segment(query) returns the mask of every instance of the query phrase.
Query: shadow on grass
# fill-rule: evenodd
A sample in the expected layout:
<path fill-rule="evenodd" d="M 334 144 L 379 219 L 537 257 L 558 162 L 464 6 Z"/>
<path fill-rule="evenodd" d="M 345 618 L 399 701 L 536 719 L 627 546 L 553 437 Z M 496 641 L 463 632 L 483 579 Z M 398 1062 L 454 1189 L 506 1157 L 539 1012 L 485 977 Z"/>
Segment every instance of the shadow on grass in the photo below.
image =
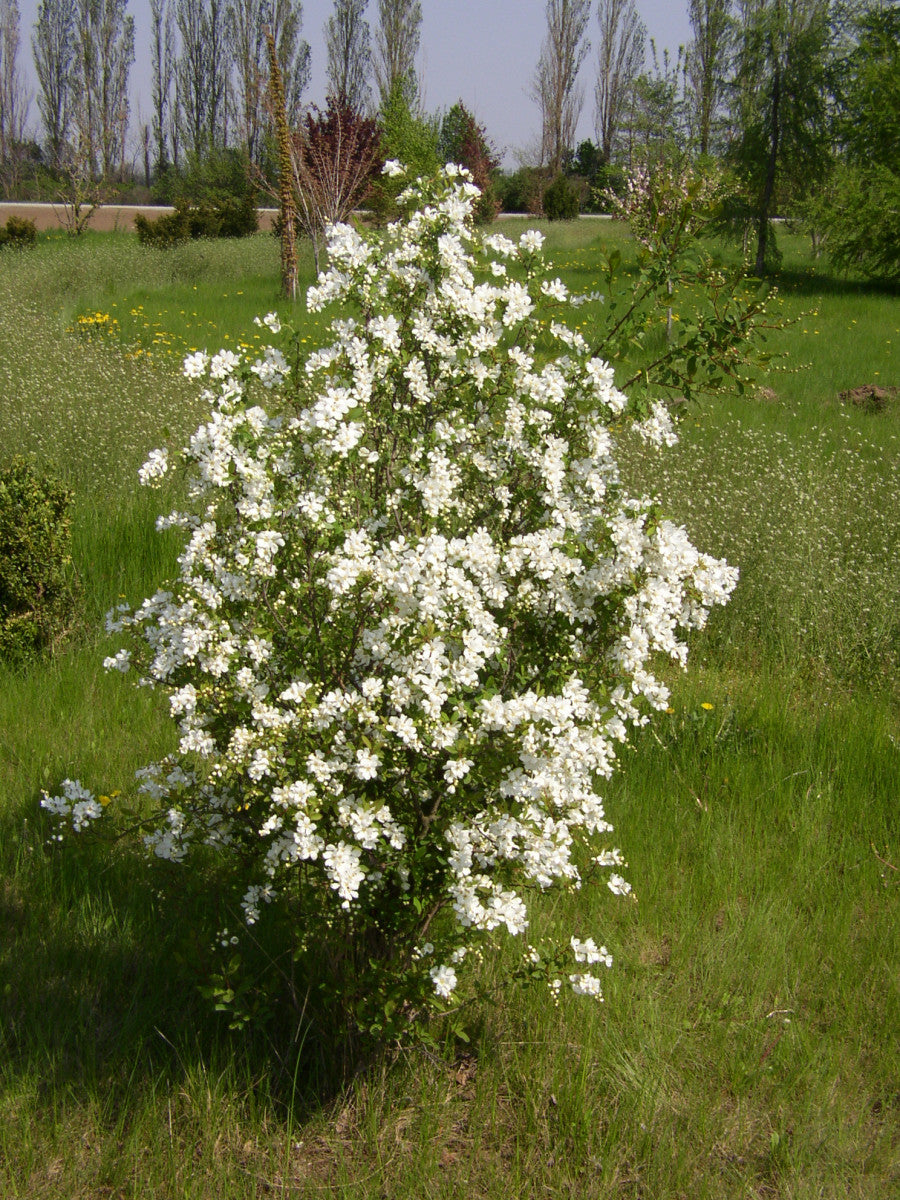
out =
<path fill-rule="evenodd" d="M 815 265 L 804 269 L 795 267 L 783 268 L 769 274 L 763 282 L 768 282 L 793 296 L 815 298 L 835 296 L 844 299 L 852 298 L 880 297 L 897 298 L 900 294 L 900 286 L 886 281 L 856 279 L 841 275 L 830 273 L 827 267 L 820 269 Z"/>
<path fill-rule="evenodd" d="M 287 1115 L 311 1115 L 333 1100 L 374 1059 L 348 1047 L 341 1028 L 320 1011 L 313 1022 L 283 989 L 256 1023 L 230 1030 L 228 1013 L 213 1011 L 213 1001 L 200 994 L 215 969 L 216 915 L 210 897 L 189 880 L 173 892 L 166 863 L 146 865 L 139 854 L 113 853 L 101 844 L 46 844 L 50 828 L 42 819 L 24 826 L 6 819 L 0 827 L 0 926 L 4 931 L 0 959 L 0 1089 L 10 1094 L 32 1091 L 41 1106 L 100 1101 L 109 1112 L 123 1111 L 137 1095 L 160 1088 L 178 1090 L 192 1077 L 220 1077 L 241 1088 L 257 1091 Z"/>

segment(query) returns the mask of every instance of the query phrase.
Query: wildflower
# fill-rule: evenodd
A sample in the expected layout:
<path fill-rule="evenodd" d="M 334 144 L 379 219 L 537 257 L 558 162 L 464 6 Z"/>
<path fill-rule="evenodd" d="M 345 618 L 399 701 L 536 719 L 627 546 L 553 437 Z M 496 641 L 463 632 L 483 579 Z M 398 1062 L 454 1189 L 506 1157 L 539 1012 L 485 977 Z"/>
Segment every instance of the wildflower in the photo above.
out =
<path fill-rule="evenodd" d="M 436 994 L 443 999 L 448 999 L 457 985 L 457 976 L 452 967 L 443 965 L 430 968 L 429 972 Z"/>

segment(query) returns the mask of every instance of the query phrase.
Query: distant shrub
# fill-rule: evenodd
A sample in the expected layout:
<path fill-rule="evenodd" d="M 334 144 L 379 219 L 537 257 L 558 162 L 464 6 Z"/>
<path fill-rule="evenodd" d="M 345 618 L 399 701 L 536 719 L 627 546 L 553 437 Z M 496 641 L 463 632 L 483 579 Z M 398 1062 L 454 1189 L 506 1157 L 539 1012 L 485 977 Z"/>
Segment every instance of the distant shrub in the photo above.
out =
<path fill-rule="evenodd" d="M 0 660 L 19 662 L 33 658 L 57 643 L 70 627 L 74 616 L 75 590 L 72 577 L 70 546 L 70 517 L 71 493 L 58 480 L 41 472 L 29 461 L 18 458 L 0 471 Z"/>
<path fill-rule="evenodd" d="M 5 228 L 0 226 L 0 247 L 7 246 L 21 248 L 33 246 L 36 240 L 37 232 L 35 224 L 30 220 L 13 215 L 8 218 Z"/>
<path fill-rule="evenodd" d="M 564 220 L 573 220 L 579 216 L 579 200 L 577 191 L 571 180 L 560 173 L 546 189 L 543 196 L 543 207 L 545 216 L 551 221 Z"/>
<path fill-rule="evenodd" d="M 135 226 L 139 241 L 143 244 L 166 249 L 193 239 L 206 238 L 243 237 L 258 230 L 258 216 L 251 197 L 222 197 L 215 202 L 193 205 L 179 204 L 174 212 L 165 214 L 153 220 L 136 213 Z"/>
<path fill-rule="evenodd" d="M 621 198 L 627 190 L 627 176 L 623 167 L 613 164 L 600 165 L 593 179 L 593 190 L 587 210 L 598 213 L 611 214 L 616 210 L 616 197 Z"/>
<path fill-rule="evenodd" d="M 502 211 L 512 213 L 529 213 L 537 216 L 541 211 L 541 192 L 543 177 L 538 169 L 530 167 L 523 167 L 512 173 L 499 175 L 496 181 L 496 187 Z"/>
<path fill-rule="evenodd" d="M 256 206 L 252 196 L 245 195 L 240 197 L 223 197 L 216 202 L 212 210 L 214 219 L 218 224 L 218 233 L 205 235 L 227 238 L 239 238 L 258 232 L 258 218 Z"/>
<path fill-rule="evenodd" d="M 190 239 L 190 226 L 183 211 L 164 214 L 156 219 L 152 220 L 139 213 L 135 214 L 134 223 L 138 238 L 141 244 L 163 249 L 170 248 Z"/>

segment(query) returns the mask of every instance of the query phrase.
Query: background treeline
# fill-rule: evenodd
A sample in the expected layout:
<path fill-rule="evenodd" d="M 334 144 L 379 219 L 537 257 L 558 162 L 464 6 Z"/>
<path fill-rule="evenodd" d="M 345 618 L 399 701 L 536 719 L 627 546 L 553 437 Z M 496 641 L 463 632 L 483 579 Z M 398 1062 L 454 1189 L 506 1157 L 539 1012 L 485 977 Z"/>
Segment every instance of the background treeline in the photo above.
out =
<path fill-rule="evenodd" d="M 420 0 L 336 0 L 325 28 L 328 99 L 324 113 L 307 106 L 311 51 L 303 36 L 300 0 L 150 0 L 152 82 L 149 120 L 134 121 L 128 84 L 134 59 L 134 23 L 125 0 L 41 0 L 29 41 L 37 80 L 38 128 L 32 132 L 21 62 L 27 48 L 16 0 L 0 0 L 0 188 L 5 198 L 57 199 L 67 191 L 85 200 L 132 199 L 202 203 L 222 193 L 242 202 L 277 196 L 279 165 L 273 132 L 266 30 L 273 38 L 289 126 L 303 142 L 318 125 L 342 130 L 374 120 L 380 149 L 366 161 L 374 174 L 385 159 L 398 158 L 426 170 L 450 156 L 466 163 L 486 193 L 481 215 L 488 219 L 500 209 L 557 217 L 610 210 L 609 193 L 623 190 L 626 173 L 659 160 L 689 159 L 723 175 L 722 224 L 742 238 L 759 274 L 778 261 L 769 219 L 776 214 L 805 224 L 817 248 L 826 244 L 840 267 L 858 265 L 875 275 L 895 279 L 900 269 L 900 7 L 890 0 L 687 0 L 692 38 L 675 55 L 656 49 L 632 0 L 546 0 L 546 38 L 530 85 L 541 127 L 532 144 L 517 151 L 518 169 L 500 171 L 501 152 L 462 101 L 440 114 L 426 112 L 419 69 L 422 16 Z M 382 214 L 390 212 L 390 188 L 384 185 L 366 199 Z M 578 122 L 593 100 L 593 138 L 577 138 Z"/>

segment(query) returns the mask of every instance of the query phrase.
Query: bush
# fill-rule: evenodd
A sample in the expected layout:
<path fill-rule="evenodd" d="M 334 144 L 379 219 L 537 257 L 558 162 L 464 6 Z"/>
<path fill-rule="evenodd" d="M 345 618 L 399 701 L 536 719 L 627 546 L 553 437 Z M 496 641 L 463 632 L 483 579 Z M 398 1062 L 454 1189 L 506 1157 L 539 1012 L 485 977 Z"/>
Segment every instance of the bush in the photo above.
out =
<path fill-rule="evenodd" d="M 139 243 L 162 249 L 170 248 L 189 240 L 191 233 L 186 213 L 177 210 L 173 213 L 167 213 L 155 219 L 150 219 L 140 213 L 135 214 L 134 221 Z"/>
<path fill-rule="evenodd" d="M 75 599 L 70 550 L 70 517 L 71 493 L 58 481 L 40 472 L 27 460 L 18 458 L 0 471 L 0 659 L 17 662 L 33 658 L 57 643 L 70 627 L 74 619 Z"/>
<path fill-rule="evenodd" d="M 258 231 L 258 214 L 253 198 L 248 195 L 241 197 L 223 197 L 213 206 L 211 224 L 215 225 L 217 231 L 198 235 L 225 238 L 239 238 L 251 235 Z"/>
<path fill-rule="evenodd" d="M 444 115 L 441 125 L 438 146 L 440 162 L 458 164 L 467 169 L 480 194 L 473 210 L 477 224 L 489 224 L 495 219 L 500 209 L 500 201 L 493 182 L 499 167 L 499 157 L 495 148 L 489 141 L 485 130 L 465 107 L 460 100 Z"/>
<path fill-rule="evenodd" d="M 135 227 L 140 243 L 163 249 L 178 245 L 192 239 L 246 236 L 258 230 L 258 214 L 250 198 L 222 197 L 217 202 L 193 205 L 179 204 L 174 213 L 164 214 L 153 221 L 140 214 L 135 214 Z"/>
<path fill-rule="evenodd" d="M 37 235 L 36 227 L 33 221 L 13 215 L 8 218 L 5 228 L 0 226 L 0 247 L 5 246 L 16 248 L 32 247 L 35 243 Z"/>
<path fill-rule="evenodd" d="M 403 81 L 396 81 L 385 101 L 379 117 L 380 153 L 381 160 L 402 162 L 413 179 L 417 176 L 431 177 L 440 167 L 437 123 L 415 115 L 411 108 L 407 87 Z M 367 203 L 377 223 L 384 224 L 397 218 L 401 210 L 396 200 L 408 181 L 404 175 L 387 172 L 372 181 Z"/>
<path fill-rule="evenodd" d="M 618 199 L 624 196 L 627 189 L 627 178 L 625 170 L 620 166 L 613 164 L 606 164 L 599 167 L 593 181 L 594 186 L 589 205 L 589 211 L 598 213 L 611 214 L 616 211 Z"/>
<path fill-rule="evenodd" d="M 819 200 L 815 214 L 827 251 L 838 270 L 848 272 L 857 270 L 874 279 L 893 284 L 900 283 L 900 174 L 884 166 L 876 165 L 869 168 L 859 169 L 839 166 L 832 181 Z"/>
<path fill-rule="evenodd" d="M 502 212 L 538 215 L 542 212 L 541 197 L 544 184 L 544 177 L 541 171 L 532 167 L 523 167 L 512 173 L 498 175 L 496 188 Z"/>
<path fill-rule="evenodd" d="M 295 1002 L 307 1024 L 380 1043 L 452 1029 L 458 1006 L 478 993 L 478 963 L 509 935 L 519 946 L 511 977 L 598 999 L 610 955 L 590 937 L 543 938 L 530 923 L 543 892 L 589 886 L 627 895 L 599 791 L 631 729 L 668 705 L 668 689 L 652 674 L 656 661 L 688 656 L 682 632 L 703 626 L 710 606 L 727 600 L 737 572 L 698 551 L 649 499 L 632 499 L 620 485 L 614 442 L 625 423 L 658 446 L 675 439 L 665 406 L 632 401 L 615 387 L 613 370 L 564 322 L 567 289 L 545 273 L 541 235 L 476 237 L 472 210 L 478 191 L 452 167 L 402 192 L 403 219 L 365 238 L 347 225 L 332 227 L 328 270 L 307 295 L 312 312 L 337 304 L 326 344 L 303 359 L 300 337 L 250 353 L 191 354 L 184 372 L 202 383 L 214 410 L 179 458 L 192 477 L 191 510 L 162 522 L 186 531 L 179 578 L 135 610 L 121 609 L 109 625 L 130 641 L 104 663 L 165 692 L 178 727 L 178 751 L 138 775 L 149 852 L 205 876 L 226 924 L 236 908 L 254 929 L 240 953 L 275 944 L 268 999 Z M 109 812 L 75 779 L 42 804 L 77 830 Z M 226 962 L 211 992 L 223 1006 L 242 996 L 236 933 L 219 929 Z M 167 475 L 168 454 L 154 450 L 140 474 L 147 484 Z M 259 323 L 281 332 L 274 313 Z"/>
<path fill-rule="evenodd" d="M 579 200 L 577 191 L 571 180 L 560 173 L 546 189 L 543 196 L 543 205 L 544 213 L 548 220 L 553 221 L 561 220 L 566 221 L 576 219 L 579 214 Z"/>

